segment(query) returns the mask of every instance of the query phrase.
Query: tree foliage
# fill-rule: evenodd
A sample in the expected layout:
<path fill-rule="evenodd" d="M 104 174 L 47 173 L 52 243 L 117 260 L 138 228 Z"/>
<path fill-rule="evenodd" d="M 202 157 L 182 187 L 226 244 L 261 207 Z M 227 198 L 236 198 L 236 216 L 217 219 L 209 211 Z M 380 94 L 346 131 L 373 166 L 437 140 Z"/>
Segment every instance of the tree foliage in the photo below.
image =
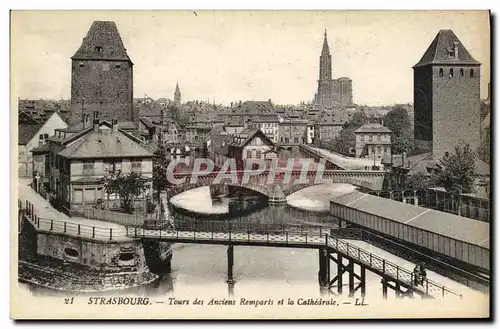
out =
<path fill-rule="evenodd" d="M 487 163 L 490 164 L 490 159 L 491 139 L 491 132 L 489 128 L 486 128 L 484 133 L 483 134 L 483 138 L 481 139 L 481 143 L 477 151 L 478 158 Z"/>
<path fill-rule="evenodd" d="M 437 184 L 445 188 L 447 192 L 456 193 L 471 193 L 476 175 L 475 174 L 475 165 L 476 155 L 472 150 L 469 145 L 462 147 L 455 147 L 455 153 L 443 158 L 441 161 L 441 169 L 438 173 L 437 178 Z"/>
<path fill-rule="evenodd" d="M 105 176 L 103 179 L 105 193 L 110 194 L 116 194 L 120 197 L 121 208 L 127 213 L 133 213 L 134 209 L 133 204 L 134 198 L 140 195 L 146 191 L 148 179 L 143 178 L 140 174 L 134 172 L 125 175 L 119 170 L 115 175 Z"/>
<path fill-rule="evenodd" d="M 490 111 L 490 107 L 489 103 L 485 102 L 486 101 L 481 101 L 480 104 L 480 117 L 481 121 L 484 120 L 484 119 Z"/>
<path fill-rule="evenodd" d="M 169 163 L 166 157 L 166 149 L 164 145 L 159 145 L 157 149 L 154 153 L 153 162 L 153 186 L 154 190 L 158 193 L 158 198 L 160 193 L 160 192 L 165 190 L 169 185 L 167 177 L 167 170 Z"/>
<path fill-rule="evenodd" d="M 410 118 L 407 111 L 401 107 L 395 107 L 394 109 L 387 113 L 384 119 L 384 125 L 392 131 L 392 147 L 393 153 L 397 154 L 401 154 L 405 152 L 409 153 L 413 148 L 413 133 Z"/>
<path fill-rule="evenodd" d="M 352 117 L 350 121 L 345 122 L 342 129 L 337 137 L 334 142 L 334 147 L 336 151 L 340 153 L 345 155 L 349 155 L 351 149 L 355 148 L 356 141 L 356 137 L 354 131 L 363 125 L 367 123 L 367 119 L 363 112 L 355 112 Z"/>
<path fill-rule="evenodd" d="M 436 185 L 435 179 L 436 178 L 421 172 L 419 172 L 407 177 L 406 183 L 408 188 L 416 190 L 421 189 L 433 187 Z"/>

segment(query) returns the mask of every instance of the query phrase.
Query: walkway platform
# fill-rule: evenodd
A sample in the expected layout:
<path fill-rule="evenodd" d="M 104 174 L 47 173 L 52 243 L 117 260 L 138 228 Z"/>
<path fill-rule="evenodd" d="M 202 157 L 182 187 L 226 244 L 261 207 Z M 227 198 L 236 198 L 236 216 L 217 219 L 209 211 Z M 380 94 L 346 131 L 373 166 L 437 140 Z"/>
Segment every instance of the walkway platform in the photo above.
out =
<path fill-rule="evenodd" d="M 346 241 L 324 233 L 318 233 L 280 232 L 239 232 L 175 231 L 135 228 L 127 228 L 127 236 L 136 238 L 151 239 L 176 243 L 207 244 L 280 247 L 320 249 L 330 250 L 358 264 L 365 266 L 368 270 L 393 281 L 405 288 L 426 297 L 439 298 L 450 296 L 461 298 L 461 294 L 451 290 L 439 283 L 426 279 L 422 285 L 415 286 L 413 282 L 413 272 L 362 249 Z"/>

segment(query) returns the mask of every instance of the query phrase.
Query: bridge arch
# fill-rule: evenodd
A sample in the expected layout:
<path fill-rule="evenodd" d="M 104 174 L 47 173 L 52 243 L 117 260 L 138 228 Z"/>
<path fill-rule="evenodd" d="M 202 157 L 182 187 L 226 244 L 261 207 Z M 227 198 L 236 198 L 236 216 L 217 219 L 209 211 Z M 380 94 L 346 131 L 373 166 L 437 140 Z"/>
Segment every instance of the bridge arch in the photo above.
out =
<path fill-rule="evenodd" d="M 308 183 L 302 184 L 291 184 L 287 187 L 283 187 L 283 193 L 287 196 L 306 188 L 313 186 L 319 185 L 334 184 L 348 184 L 370 190 L 380 190 L 383 184 L 384 175 L 376 176 L 369 176 L 365 177 L 353 174 L 354 175 L 347 174 L 345 175 L 335 175 L 327 177 L 323 180 L 317 181 L 313 181 Z"/>

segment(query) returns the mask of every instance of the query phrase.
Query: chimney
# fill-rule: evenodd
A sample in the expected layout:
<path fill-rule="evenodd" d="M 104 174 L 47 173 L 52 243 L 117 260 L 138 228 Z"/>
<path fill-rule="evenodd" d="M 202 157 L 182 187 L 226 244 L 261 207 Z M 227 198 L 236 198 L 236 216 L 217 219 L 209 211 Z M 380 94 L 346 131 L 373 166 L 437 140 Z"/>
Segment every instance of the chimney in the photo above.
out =
<path fill-rule="evenodd" d="M 112 129 L 114 132 L 118 131 L 118 120 L 114 119 L 112 121 Z"/>
<path fill-rule="evenodd" d="M 93 127 L 94 131 L 99 131 L 99 120 L 98 116 L 99 112 L 98 111 L 94 111 L 93 114 L 94 114 L 93 121 Z"/>
<path fill-rule="evenodd" d="M 457 59 L 458 59 L 458 46 L 459 42 L 454 42 L 454 58 Z"/>

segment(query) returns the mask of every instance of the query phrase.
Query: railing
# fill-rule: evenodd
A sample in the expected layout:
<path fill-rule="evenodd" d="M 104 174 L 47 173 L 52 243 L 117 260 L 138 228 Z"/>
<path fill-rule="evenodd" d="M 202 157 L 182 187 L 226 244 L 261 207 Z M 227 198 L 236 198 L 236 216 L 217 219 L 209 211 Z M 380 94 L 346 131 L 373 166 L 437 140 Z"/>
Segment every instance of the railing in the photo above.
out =
<path fill-rule="evenodd" d="M 266 244 L 270 246 L 289 246 L 296 247 L 300 245 L 329 248 L 342 253 L 359 263 L 364 265 L 372 271 L 377 272 L 383 276 L 387 276 L 406 286 L 430 296 L 435 297 L 450 295 L 461 297 L 461 295 L 443 286 L 426 278 L 422 285 L 415 285 L 413 272 L 408 270 L 336 237 L 333 237 L 327 233 L 319 233 L 307 232 L 303 233 L 290 231 L 264 231 L 256 233 L 251 231 L 245 232 L 236 232 L 229 230 L 225 232 L 215 231 L 177 231 L 135 228 L 127 227 L 127 236 L 135 238 L 161 239 L 173 242 L 204 243 L 211 242 L 257 245 Z"/>
<path fill-rule="evenodd" d="M 116 241 L 119 236 L 124 237 L 126 236 L 126 232 L 125 228 L 121 229 L 113 228 L 107 228 L 87 225 L 66 221 L 44 218 L 40 217 L 35 214 L 35 210 L 32 204 L 26 201 L 26 207 L 23 207 L 21 200 L 19 203 L 19 207 L 28 220 L 37 230 L 47 232 L 63 234 L 73 236 L 78 236 L 83 238 L 94 239 L 102 241 Z"/>
<path fill-rule="evenodd" d="M 490 201 L 466 195 L 460 195 L 438 190 L 430 189 L 397 189 L 393 190 L 381 190 L 369 191 L 370 194 L 400 202 L 407 201 L 413 204 L 416 199 L 419 206 L 444 212 L 450 213 L 469 218 L 487 222 L 490 222 Z"/>
<path fill-rule="evenodd" d="M 83 211 L 83 217 L 91 219 L 104 221 L 126 226 L 135 226 L 142 227 L 145 220 L 150 220 L 154 219 L 153 214 L 128 214 L 106 210 L 91 208 L 85 208 Z"/>
<path fill-rule="evenodd" d="M 449 277 L 455 281 L 460 283 L 475 290 L 485 292 L 489 290 L 489 280 L 451 265 L 447 262 L 428 255 L 399 243 L 393 241 L 384 237 L 366 230 L 358 228 L 338 228 L 330 231 L 333 236 L 343 239 L 350 239 L 363 241 L 376 246 L 402 258 L 409 260 L 414 263 L 419 263 L 425 261 L 427 268 L 435 272 Z"/>

